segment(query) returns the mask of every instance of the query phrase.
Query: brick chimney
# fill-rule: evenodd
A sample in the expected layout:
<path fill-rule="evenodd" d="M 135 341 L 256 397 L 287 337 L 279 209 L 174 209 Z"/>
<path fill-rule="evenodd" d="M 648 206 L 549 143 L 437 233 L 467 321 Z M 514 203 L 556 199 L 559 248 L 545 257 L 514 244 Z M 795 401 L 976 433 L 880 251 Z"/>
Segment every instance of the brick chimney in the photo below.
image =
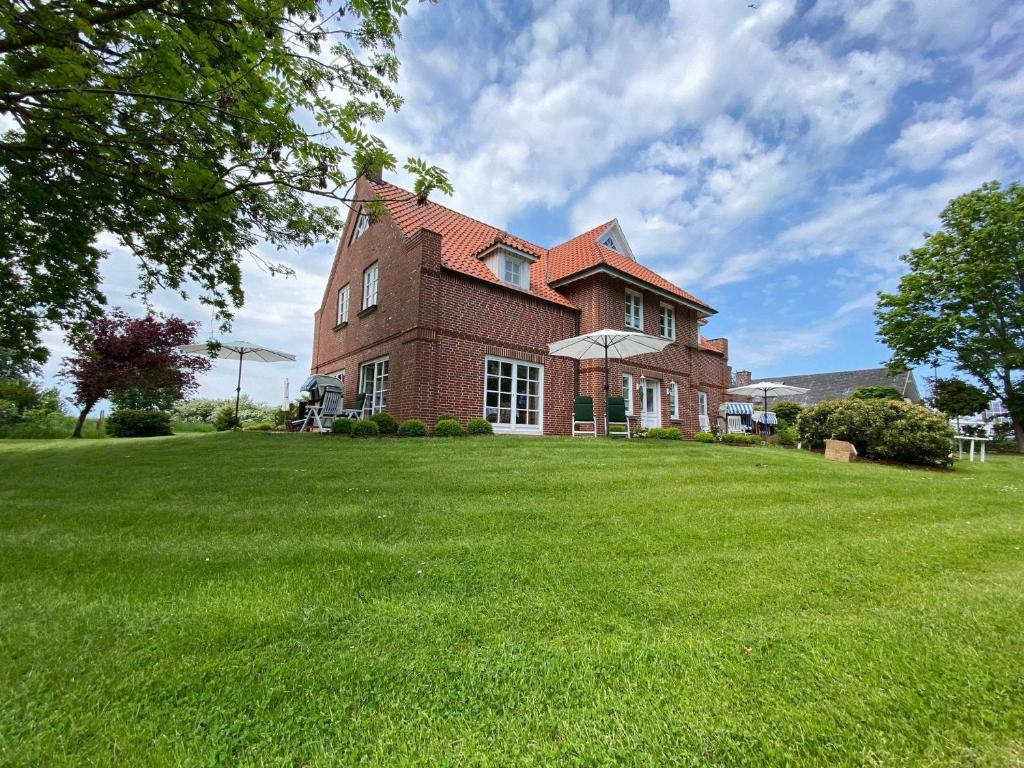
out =
<path fill-rule="evenodd" d="M 377 164 L 367 167 L 363 173 L 369 180 L 375 183 L 382 183 L 383 166 L 379 162 Z"/>
<path fill-rule="evenodd" d="M 736 386 L 744 386 L 751 383 L 752 373 L 746 370 L 736 371 L 734 379 Z"/>

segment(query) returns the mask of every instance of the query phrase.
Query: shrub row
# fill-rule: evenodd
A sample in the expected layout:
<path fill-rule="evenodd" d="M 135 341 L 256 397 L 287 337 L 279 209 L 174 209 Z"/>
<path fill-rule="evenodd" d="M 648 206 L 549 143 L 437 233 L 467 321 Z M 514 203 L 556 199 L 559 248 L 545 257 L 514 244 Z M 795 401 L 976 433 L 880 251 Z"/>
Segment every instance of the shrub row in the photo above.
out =
<path fill-rule="evenodd" d="M 385 412 L 380 412 L 365 420 L 335 419 L 332 424 L 332 434 L 347 434 L 358 437 L 396 434 L 403 437 L 422 437 L 428 434 L 426 423 L 418 419 L 409 419 L 399 424 L 394 417 Z M 447 414 L 442 414 L 435 426 L 435 435 L 439 437 L 454 437 L 466 434 L 475 435 L 486 435 L 493 434 L 493 425 L 484 418 L 470 419 L 464 431 L 460 422 Z"/>
<path fill-rule="evenodd" d="M 758 436 L 752 434 L 738 433 L 728 433 L 721 436 L 722 443 L 733 445 L 756 445 L 762 442 Z"/>
<path fill-rule="evenodd" d="M 953 430 L 942 416 L 934 413 L 922 406 L 897 400 L 879 399 L 826 401 L 805 409 L 797 419 L 797 430 L 800 440 L 811 448 L 822 448 L 826 439 L 846 440 L 856 447 L 859 454 L 871 458 L 898 461 L 929 466 L 948 466 L 951 462 L 951 445 Z"/>

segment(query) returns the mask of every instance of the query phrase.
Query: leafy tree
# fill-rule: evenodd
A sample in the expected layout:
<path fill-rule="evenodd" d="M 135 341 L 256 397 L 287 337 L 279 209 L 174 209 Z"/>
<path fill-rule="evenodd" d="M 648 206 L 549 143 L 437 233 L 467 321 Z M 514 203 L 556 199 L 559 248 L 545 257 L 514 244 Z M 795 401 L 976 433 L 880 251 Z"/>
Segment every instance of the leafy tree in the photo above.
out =
<path fill-rule="evenodd" d="M 1011 415 L 1019 451 L 1024 452 L 1024 381 L 1019 375 L 1024 366 L 1024 188 L 1015 183 L 1005 187 L 993 181 L 950 202 L 941 214 L 942 228 L 934 234 L 927 234 L 924 244 L 901 257 L 911 269 L 901 280 L 896 293 L 881 293 L 876 311 L 880 338 L 894 351 L 889 365 L 901 367 L 945 361 L 976 379 L 990 399 L 1002 399 Z"/>
<path fill-rule="evenodd" d="M 780 401 L 774 405 L 772 409 L 776 414 L 778 419 L 784 420 L 789 425 L 795 425 L 798 417 L 804 407 L 798 403 L 790 401 Z"/>
<path fill-rule="evenodd" d="M 862 386 L 855 389 L 849 396 L 851 399 L 868 400 L 876 399 L 887 400 L 904 400 L 903 396 L 900 391 L 893 387 L 871 385 L 873 386 Z"/>
<path fill-rule="evenodd" d="M 81 411 L 72 436 L 79 437 L 87 414 L 102 398 L 115 398 L 127 392 L 146 393 L 155 400 L 171 389 L 178 399 L 198 387 L 196 374 L 210 368 L 209 358 L 179 352 L 177 346 L 193 343 L 199 323 L 188 323 L 178 318 L 149 315 L 134 319 L 118 308 L 111 313 L 93 320 L 88 338 L 78 336 L 72 345 L 76 355 L 65 359 L 62 374 L 74 387 L 73 402 L 81 407 Z"/>
<path fill-rule="evenodd" d="M 956 419 L 958 431 L 960 430 L 960 417 L 973 415 L 985 410 L 989 403 L 990 399 L 987 393 L 972 384 L 956 378 L 935 378 L 932 383 L 932 389 L 928 404 L 948 417 Z"/>
<path fill-rule="evenodd" d="M 306 247 L 336 234 L 342 223 L 338 202 L 353 203 L 349 190 L 358 173 L 397 167 L 397 158 L 365 128 L 402 104 L 394 88 L 400 66 L 394 50 L 407 0 L 272 0 L 245 4 L 224 0 L 19 0 L 0 4 L 0 113 L 13 128 L 0 134 L 0 353 L 12 366 L 37 364 L 47 358 L 39 333 L 50 324 L 81 333 L 101 311 L 100 266 L 106 241 L 119 244 L 137 258 L 142 295 L 159 287 L 197 294 L 225 322 L 243 301 L 241 263 L 246 253 L 274 272 L 289 270 L 261 258 L 253 249 L 262 240 L 277 249 Z M 444 172 L 415 157 L 405 163 L 420 199 L 434 190 L 452 191 Z"/>

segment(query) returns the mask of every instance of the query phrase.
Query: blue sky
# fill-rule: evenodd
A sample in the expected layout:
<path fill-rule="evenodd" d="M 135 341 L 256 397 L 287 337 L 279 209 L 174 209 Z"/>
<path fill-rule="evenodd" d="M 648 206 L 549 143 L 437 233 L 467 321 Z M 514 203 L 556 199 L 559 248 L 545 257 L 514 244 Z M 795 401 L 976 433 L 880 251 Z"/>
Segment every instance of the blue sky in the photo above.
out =
<path fill-rule="evenodd" d="M 625 3 L 579 0 L 504 3 L 443 0 L 436 5 L 412 2 L 399 50 L 404 108 L 377 128 L 398 156 L 418 155 L 449 170 L 456 195 L 439 201 L 548 247 L 613 216 L 618 218 L 637 258 L 719 309 L 707 335 L 730 337 L 732 365 L 765 376 L 876 366 L 888 356 L 875 339 L 872 311 L 876 291 L 894 287 L 902 268 L 898 257 L 935 228 L 945 201 L 990 179 L 1021 180 L 1024 167 L 1024 3 L 968 0 L 763 0 L 750 9 L 748 0 Z M 298 353 L 296 365 L 251 365 L 244 387 L 260 399 L 278 401 L 284 376 L 296 383 L 308 372 L 314 310 L 318 308 L 336 243 L 305 251 L 267 254 L 296 268 L 294 279 L 270 278 L 251 260 L 247 265 L 247 300 L 231 335 Z M 103 272 L 110 303 L 136 309 L 132 263 L 111 243 L 112 256 Z M 204 380 L 202 395 L 228 395 L 234 386 L 232 365 L 220 362 Z M 156 307 L 210 324 L 207 310 L 160 295 Z M 54 352 L 63 353 L 58 335 L 50 334 Z"/>

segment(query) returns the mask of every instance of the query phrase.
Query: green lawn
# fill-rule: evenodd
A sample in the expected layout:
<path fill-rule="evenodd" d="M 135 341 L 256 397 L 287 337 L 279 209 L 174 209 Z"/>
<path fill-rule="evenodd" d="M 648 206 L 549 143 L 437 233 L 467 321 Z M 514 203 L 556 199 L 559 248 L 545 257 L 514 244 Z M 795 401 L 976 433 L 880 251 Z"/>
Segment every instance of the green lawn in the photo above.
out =
<path fill-rule="evenodd" d="M 0 445 L 0 764 L 13 766 L 158 765 L 793 765 L 1021 765 L 1024 761 L 1024 460 L 1006 456 L 940 473 L 869 464 L 841 465 L 807 453 L 661 442 L 512 438 L 375 441 L 245 433 L 133 440 L 7 442 Z"/>

